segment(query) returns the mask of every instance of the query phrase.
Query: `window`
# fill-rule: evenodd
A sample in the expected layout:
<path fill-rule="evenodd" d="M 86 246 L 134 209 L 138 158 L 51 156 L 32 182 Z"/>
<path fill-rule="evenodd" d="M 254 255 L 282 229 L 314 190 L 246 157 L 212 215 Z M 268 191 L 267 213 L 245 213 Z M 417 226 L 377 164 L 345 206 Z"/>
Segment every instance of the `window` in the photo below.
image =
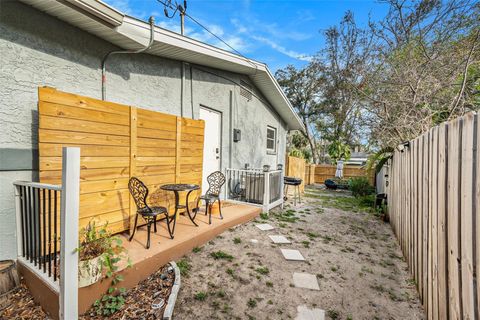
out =
<path fill-rule="evenodd" d="M 276 139 L 277 141 L 276 132 L 276 128 L 275 128 L 268 126 L 267 127 L 267 153 L 272 154 L 276 153 Z"/>

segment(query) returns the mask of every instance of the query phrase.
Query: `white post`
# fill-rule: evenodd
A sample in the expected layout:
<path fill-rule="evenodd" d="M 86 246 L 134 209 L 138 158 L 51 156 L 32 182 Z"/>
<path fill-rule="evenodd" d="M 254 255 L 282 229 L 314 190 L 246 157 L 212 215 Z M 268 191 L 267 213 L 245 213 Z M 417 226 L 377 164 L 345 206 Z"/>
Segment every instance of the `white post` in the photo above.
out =
<path fill-rule="evenodd" d="M 24 252 L 23 251 L 23 234 L 22 225 L 21 208 L 20 187 L 20 186 L 14 184 L 15 207 L 16 215 L 16 229 L 17 251 L 17 256 L 23 256 Z"/>
<path fill-rule="evenodd" d="M 80 161 L 80 148 L 76 147 L 64 147 L 62 154 L 62 183 L 60 229 L 61 248 L 60 259 L 60 309 L 59 311 L 60 319 L 78 319 L 78 254 L 76 250 L 78 246 L 79 201 Z"/>
<path fill-rule="evenodd" d="M 264 172 L 264 201 L 263 210 L 268 213 L 269 211 L 270 193 L 270 172 Z"/>
<path fill-rule="evenodd" d="M 285 198 L 284 191 L 284 174 L 283 167 L 280 173 L 280 184 L 279 182 L 280 190 L 280 197 L 282 201 L 281 202 L 281 209 L 284 209 L 284 196 Z"/>

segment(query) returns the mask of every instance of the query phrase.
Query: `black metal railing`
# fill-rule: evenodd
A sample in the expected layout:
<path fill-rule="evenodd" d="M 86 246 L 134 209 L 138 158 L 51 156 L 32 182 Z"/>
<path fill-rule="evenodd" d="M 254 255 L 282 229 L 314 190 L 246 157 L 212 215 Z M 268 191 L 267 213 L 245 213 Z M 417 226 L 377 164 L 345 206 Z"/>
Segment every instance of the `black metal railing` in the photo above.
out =
<path fill-rule="evenodd" d="M 14 182 L 15 187 L 17 219 L 20 224 L 17 228 L 18 256 L 23 258 L 24 261 L 29 263 L 53 279 L 53 281 L 57 281 L 59 273 L 60 229 L 60 206 L 61 186 L 28 182 Z"/>

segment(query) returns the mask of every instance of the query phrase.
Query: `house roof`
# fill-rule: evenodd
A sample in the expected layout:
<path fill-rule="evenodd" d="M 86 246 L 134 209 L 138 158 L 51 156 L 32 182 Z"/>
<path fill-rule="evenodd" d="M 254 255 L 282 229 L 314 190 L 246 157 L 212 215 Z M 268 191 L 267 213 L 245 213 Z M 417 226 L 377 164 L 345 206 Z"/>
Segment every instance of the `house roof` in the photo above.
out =
<path fill-rule="evenodd" d="M 248 76 L 286 123 L 289 130 L 303 130 L 304 126 L 281 88 L 268 68 L 266 64 L 253 60 L 156 26 L 155 31 L 154 43 L 145 53 L 241 74 Z M 108 5 L 98 0 L 20 0 L 23 2 L 114 44 L 122 49 L 133 50 L 143 48 L 148 44 L 150 36 L 150 27 L 148 23 L 127 15 Z"/>

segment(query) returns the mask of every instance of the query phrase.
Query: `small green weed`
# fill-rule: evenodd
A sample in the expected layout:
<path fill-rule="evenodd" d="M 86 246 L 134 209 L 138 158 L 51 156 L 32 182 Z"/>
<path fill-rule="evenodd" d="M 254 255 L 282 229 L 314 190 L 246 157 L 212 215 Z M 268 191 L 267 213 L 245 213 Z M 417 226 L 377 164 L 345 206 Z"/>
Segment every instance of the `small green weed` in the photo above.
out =
<path fill-rule="evenodd" d="M 259 267 L 255 269 L 255 271 L 263 275 L 265 275 L 269 274 L 270 271 L 269 271 L 268 267 Z"/>
<path fill-rule="evenodd" d="M 181 259 L 176 263 L 180 271 L 182 277 L 183 276 L 187 276 L 189 271 L 191 270 L 191 266 L 189 262 L 185 259 Z"/>
<path fill-rule="evenodd" d="M 227 260 L 232 261 L 234 257 L 231 255 L 222 251 L 215 251 L 217 252 L 212 252 L 210 255 L 216 260 L 223 259 Z"/>
<path fill-rule="evenodd" d="M 204 301 L 206 299 L 207 295 L 207 293 L 200 291 L 202 292 L 197 292 L 194 296 L 195 299 L 199 301 Z"/>

